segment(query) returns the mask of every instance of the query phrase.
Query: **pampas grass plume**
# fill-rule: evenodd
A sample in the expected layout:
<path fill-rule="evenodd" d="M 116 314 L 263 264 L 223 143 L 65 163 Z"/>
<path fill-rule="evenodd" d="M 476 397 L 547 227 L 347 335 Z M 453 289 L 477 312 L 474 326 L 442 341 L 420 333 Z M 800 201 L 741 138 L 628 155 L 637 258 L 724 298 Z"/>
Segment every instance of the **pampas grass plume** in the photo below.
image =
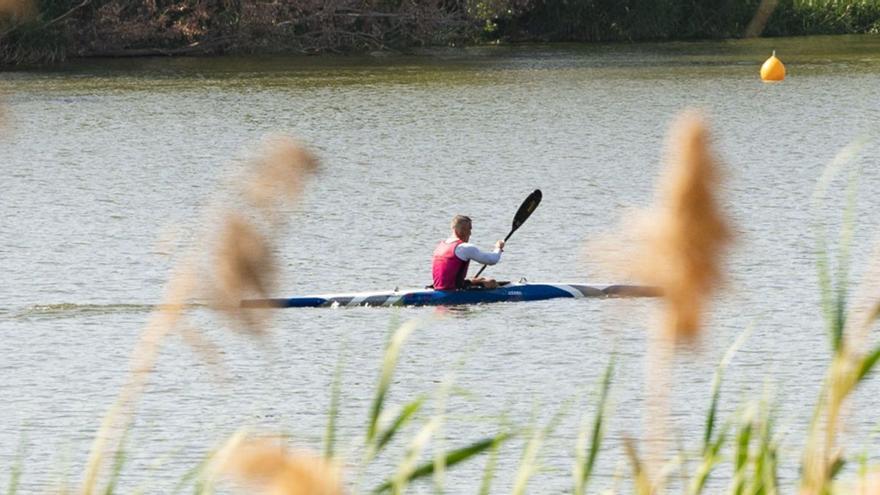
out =
<path fill-rule="evenodd" d="M 318 160 L 310 151 L 293 139 L 285 136 L 275 136 L 268 139 L 260 156 L 255 160 L 252 177 L 246 181 L 243 194 L 253 207 L 268 215 L 275 214 L 278 206 L 285 201 L 298 198 L 308 177 L 318 169 Z"/>
<path fill-rule="evenodd" d="M 711 152 L 709 133 L 704 118 L 696 112 L 688 112 L 679 117 L 673 126 L 669 143 L 669 156 L 659 191 L 659 205 L 636 220 L 637 237 L 641 239 L 640 253 L 634 262 L 635 274 L 646 283 L 660 287 L 664 295 L 666 306 L 663 326 L 669 336 L 677 340 L 691 341 L 698 335 L 702 325 L 701 312 L 711 294 L 722 282 L 722 254 L 732 237 L 730 228 L 718 205 L 715 193 L 719 179 L 718 164 Z"/>
<path fill-rule="evenodd" d="M 213 301 L 215 308 L 237 318 L 244 318 L 257 313 L 239 311 L 240 300 L 249 295 L 266 297 L 275 283 L 275 265 L 268 241 L 254 226 L 241 216 L 229 213 L 221 227 L 221 233 L 215 254 L 216 283 Z M 245 327 L 260 333 L 260 327 L 256 320 L 243 321 Z"/>
<path fill-rule="evenodd" d="M 247 482 L 261 486 L 261 493 L 268 495 L 343 495 L 343 491 L 339 469 L 327 460 L 308 453 L 290 453 L 276 442 L 266 439 L 252 439 L 234 443 L 228 447 L 221 471 Z"/>
<path fill-rule="evenodd" d="M 276 265 L 273 254 L 272 239 L 287 224 L 281 208 L 284 204 L 299 198 L 306 181 L 318 166 L 318 161 L 312 153 L 291 138 L 278 136 L 269 139 L 241 182 L 241 196 L 250 207 L 247 216 L 238 211 L 227 211 L 221 220 L 220 233 L 214 251 L 211 297 L 212 306 L 238 324 L 237 327 L 255 335 L 265 334 L 266 312 L 247 311 L 240 308 L 240 300 L 250 297 L 268 297 L 273 290 L 276 279 Z"/>

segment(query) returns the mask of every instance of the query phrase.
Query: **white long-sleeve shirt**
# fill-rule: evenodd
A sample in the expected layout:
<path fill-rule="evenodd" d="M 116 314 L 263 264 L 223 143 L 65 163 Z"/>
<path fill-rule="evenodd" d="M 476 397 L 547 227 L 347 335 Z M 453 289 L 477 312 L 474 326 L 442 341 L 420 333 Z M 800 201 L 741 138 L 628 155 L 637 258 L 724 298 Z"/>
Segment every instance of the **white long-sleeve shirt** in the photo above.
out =
<path fill-rule="evenodd" d="M 463 261 L 467 261 L 472 260 L 478 263 L 489 265 L 493 265 L 499 262 L 501 258 L 501 251 L 496 248 L 491 252 L 483 251 L 473 244 L 465 242 L 463 242 L 455 248 L 455 253 L 456 257 Z M 446 240 L 447 243 L 451 243 L 458 239 L 454 238 L 451 238 Z"/>

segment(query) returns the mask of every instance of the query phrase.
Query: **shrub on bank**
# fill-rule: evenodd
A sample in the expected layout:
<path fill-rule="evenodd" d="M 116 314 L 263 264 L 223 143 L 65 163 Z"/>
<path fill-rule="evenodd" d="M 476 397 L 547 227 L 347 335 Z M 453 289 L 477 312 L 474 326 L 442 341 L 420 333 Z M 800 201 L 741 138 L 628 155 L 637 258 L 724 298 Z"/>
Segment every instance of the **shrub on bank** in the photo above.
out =
<path fill-rule="evenodd" d="M 59 61 L 71 56 L 124 56 L 272 52 L 309 53 L 368 51 L 503 40 L 518 41 L 622 41 L 722 38 L 741 37 L 763 2 L 756 0 L 711 0 L 696 2 L 677 0 L 432 0 L 416 2 L 365 0 L 344 0 L 330 4 L 320 1 L 243 2 L 234 0 L 7 0 L 0 2 L 0 65 Z M 775 36 L 880 32 L 880 0 L 779 0 L 770 14 L 764 34 Z"/>
<path fill-rule="evenodd" d="M 670 0 L 651 1 L 645 0 L 573 0 L 537 2 L 517 16 L 503 20 L 500 32 L 507 36 L 520 39 L 535 38 L 550 41 L 619 41 L 734 38 L 743 37 L 750 22 L 759 10 L 760 0 L 712 0 L 697 2 Z M 790 36 L 828 34 L 856 34 L 880 32 L 880 2 L 872 0 L 854 1 L 814 0 L 780 0 L 770 16 L 763 34 L 769 36 Z"/>

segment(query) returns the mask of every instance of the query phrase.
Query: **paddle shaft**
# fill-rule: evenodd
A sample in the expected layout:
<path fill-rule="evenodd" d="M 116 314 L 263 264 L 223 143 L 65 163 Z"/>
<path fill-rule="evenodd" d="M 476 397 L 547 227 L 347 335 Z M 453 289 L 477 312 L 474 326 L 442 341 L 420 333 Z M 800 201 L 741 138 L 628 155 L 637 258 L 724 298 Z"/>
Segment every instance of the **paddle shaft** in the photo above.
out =
<path fill-rule="evenodd" d="M 484 264 L 477 273 L 474 277 L 474 278 L 478 278 L 481 273 L 483 272 L 488 265 Z M 515 231 L 517 229 L 513 228 L 508 234 L 505 238 L 504 240 L 505 244 L 507 241 Z"/>
<path fill-rule="evenodd" d="M 536 189 L 525 200 L 517 211 L 514 218 L 511 230 L 504 239 L 505 243 L 520 226 L 525 222 L 540 203 L 542 198 L 542 194 L 540 190 Z M 474 277 L 477 278 L 485 270 L 488 265 L 483 265 Z"/>

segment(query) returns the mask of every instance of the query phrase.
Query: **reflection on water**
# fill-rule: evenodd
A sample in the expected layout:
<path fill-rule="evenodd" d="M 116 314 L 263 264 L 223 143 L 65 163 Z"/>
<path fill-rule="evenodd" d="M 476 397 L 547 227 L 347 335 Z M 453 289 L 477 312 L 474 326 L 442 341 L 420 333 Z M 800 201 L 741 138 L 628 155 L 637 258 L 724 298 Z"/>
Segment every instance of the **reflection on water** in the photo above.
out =
<path fill-rule="evenodd" d="M 165 305 L 159 304 L 91 304 L 57 303 L 55 304 L 37 304 L 18 309 L 1 310 L 10 314 L 12 318 L 24 320 L 33 319 L 58 319 L 120 314 L 140 314 L 163 310 Z M 186 309 L 197 309 L 207 307 L 203 304 L 186 304 Z"/>
<path fill-rule="evenodd" d="M 78 61 L 61 69 L 3 72 L 0 85 L 9 125 L 0 136 L 0 239 L 0 366 L 4 370 L 0 399 L 0 465 L 13 465 L 22 433 L 28 440 L 22 491 L 47 491 L 59 470 L 81 473 L 90 440 L 121 383 L 137 334 L 159 301 L 173 260 L 162 238 L 174 238 L 184 252 L 201 229 L 212 230 L 202 210 L 265 134 L 288 131 L 306 141 L 323 159 L 323 168 L 301 204 L 288 210 L 294 225 L 277 254 L 282 270 L 279 297 L 424 286 L 430 282 L 430 253 L 456 213 L 474 218 L 473 242 L 486 248 L 508 231 L 511 216 L 527 193 L 540 187 L 544 201 L 508 245 L 492 276 L 507 280 L 617 284 L 583 245 L 611 227 L 630 208 L 650 204 L 668 123 L 681 109 L 697 106 L 708 112 L 716 146 L 727 167 L 723 204 L 737 227 L 737 247 L 729 263 L 731 285 L 710 314 L 711 328 L 700 352 L 684 355 L 670 374 L 671 431 L 688 448 L 699 444 L 715 365 L 744 327 L 756 328 L 726 372 L 720 414 L 726 418 L 770 383 L 787 443 L 780 475 L 786 483 L 797 477 L 797 454 L 829 355 L 816 287 L 813 225 L 841 225 L 847 179 L 834 181 L 829 200 L 816 211 L 808 207 L 817 177 L 840 149 L 863 135 L 873 139 L 853 161 L 861 168 L 852 257 L 858 275 L 871 257 L 872 229 L 880 219 L 877 128 L 880 103 L 880 38 L 870 36 L 628 45 L 544 45 L 431 51 L 414 57 L 263 57 Z M 640 437 L 647 344 L 654 301 L 593 299 L 501 304 L 472 307 L 278 311 L 270 346 L 223 332 L 205 311 L 194 309 L 196 322 L 220 347 L 232 380 L 220 383 L 202 360 L 180 341 L 169 339 L 130 436 L 132 448 L 122 484 L 165 493 L 223 437 L 243 425 L 291 433 L 299 446 L 320 448 L 336 362 L 344 356 L 339 436 L 344 452 L 357 452 L 389 329 L 404 321 L 444 314 L 417 328 L 404 348 L 389 401 L 396 404 L 430 390 L 452 373 L 462 394 L 449 397 L 446 444 L 457 446 L 496 430 L 501 416 L 518 424 L 545 423 L 571 400 L 592 390 L 613 352 L 620 356 L 613 381 L 608 447 L 599 460 L 595 488 L 612 486 L 623 437 Z M 567 491 L 579 419 L 572 413 L 546 441 L 536 484 L 544 492 Z M 500 453 L 497 491 L 508 491 L 523 450 L 513 445 Z M 760 65 L 774 48 L 789 73 L 782 84 L 762 84 L 757 76 Z M 482 475 L 482 463 L 450 470 L 446 484 L 475 492 Z M 872 414 L 853 415 L 849 445 L 857 452 L 874 426 Z M 877 384 L 873 379 L 858 391 L 853 411 L 876 411 Z M 395 464 L 383 459 L 367 477 L 380 480 Z"/>
<path fill-rule="evenodd" d="M 106 315 L 116 313 L 145 313 L 154 309 L 154 306 L 141 304 L 87 304 L 60 303 L 56 304 L 39 304 L 30 306 L 22 309 L 13 314 L 13 318 L 20 319 L 59 318 L 73 318 L 81 316 L 85 316 Z"/>

